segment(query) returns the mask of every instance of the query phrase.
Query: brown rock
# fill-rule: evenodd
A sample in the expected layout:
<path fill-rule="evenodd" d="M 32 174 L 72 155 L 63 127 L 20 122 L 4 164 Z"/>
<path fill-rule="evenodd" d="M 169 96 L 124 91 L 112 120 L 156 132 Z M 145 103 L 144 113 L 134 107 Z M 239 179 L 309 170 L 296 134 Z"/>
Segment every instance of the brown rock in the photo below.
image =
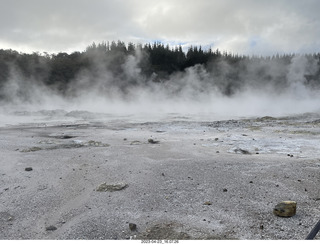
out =
<path fill-rule="evenodd" d="M 296 204 L 298 204 L 294 201 L 285 201 L 281 202 L 274 207 L 273 212 L 276 216 L 283 217 L 291 217 L 295 215 L 296 213 Z"/>

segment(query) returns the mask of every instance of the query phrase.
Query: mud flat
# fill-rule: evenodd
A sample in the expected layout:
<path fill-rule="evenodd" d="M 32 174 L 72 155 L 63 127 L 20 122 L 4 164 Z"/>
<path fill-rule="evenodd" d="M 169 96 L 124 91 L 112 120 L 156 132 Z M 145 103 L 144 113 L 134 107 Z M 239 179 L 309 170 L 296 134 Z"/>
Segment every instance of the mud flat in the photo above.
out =
<path fill-rule="evenodd" d="M 129 117 L 101 117 L 86 113 L 84 118 L 78 111 L 71 114 L 66 121 L 65 111 L 43 111 L 38 114 L 19 113 L 14 115 L 23 118 L 34 118 L 26 123 L 6 123 L 1 125 L 0 150 L 1 155 L 0 182 L 0 239 L 177 239 L 304 239 L 320 218 L 320 122 L 318 114 L 308 114 L 286 117 L 265 117 L 230 120 L 196 120 L 189 116 L 182 117 L 174 115 L 155 120 L 144 119 L 136 120 Z M 297 214 L 289 218 L 281 218 L 273 214 L 274 205 L 282 201 L 297 201 Z"/>

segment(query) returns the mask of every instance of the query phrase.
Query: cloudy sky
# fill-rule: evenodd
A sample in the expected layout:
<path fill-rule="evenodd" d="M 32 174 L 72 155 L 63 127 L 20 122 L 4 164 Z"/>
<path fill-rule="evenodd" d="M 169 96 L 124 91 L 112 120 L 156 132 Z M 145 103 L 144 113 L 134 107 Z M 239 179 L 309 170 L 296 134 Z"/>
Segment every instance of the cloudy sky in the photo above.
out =
<path fill-rule="evenodd" d="M 308 53 L 320 52 L 320 19 L 319 14 L 320 0 L 89 0 L 0 0 L 1 5 L 0 14 L 0 49 L 12 49 L 24 52 L 31 52 L 35 51 L 52 53 L 63 52 L 82 51 L 93 42 L 120 40 L 125 42 L 144 43 L 159 41 L 173 45 L 181 44 L 185 47 L 192 45 L 200 45 L 241 54 L 272 55 L 278 53 Z"/>

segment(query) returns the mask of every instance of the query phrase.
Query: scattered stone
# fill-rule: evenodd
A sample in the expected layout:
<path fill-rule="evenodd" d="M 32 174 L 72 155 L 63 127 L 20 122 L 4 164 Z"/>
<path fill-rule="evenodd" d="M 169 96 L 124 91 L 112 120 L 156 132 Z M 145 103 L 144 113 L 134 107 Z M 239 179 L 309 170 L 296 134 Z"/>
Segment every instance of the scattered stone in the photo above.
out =
<path fill-rule="evenodd" d="M 294 201 L 285 201 L 281 202 L 274 207 L 273 212 L 276 216 L 283 217 L 291 217 L 295 215 L 296 213 L 296 204 L 298 204 Z"/>
<path fill-rule="evenodd" d="M 240 152 L 240 153 L 248 155 L 252 154 L 247 150 L 239 148 L 238 148 L 234 150 L 236 153 Z"/>
<path fill-rule="evenodd" d="M 253 181 L 248 182 L 251 183 L 253 183 Z"/>
<path fill-rule="evenodd" d="M 39 147 L 30 147 L 32 148 L 24 149 L 20 152 L 33 152 L 38 151 L 43 149 Z"/>
<path fill-rule="evenodd" d="M 212 205 L 212 202 L 208 201 L 204 202 L 204 205 Z"/>
<path fill-rule="evenodd" d="M 129 223 L 129 229 L 132 231 L 136 231 L 137 227 L 137 225 L 133 223 Z"/>
<path fill-rule="evenodd" d="M 218 151 L 216 151 L 216 153 L 221 153 Z"/>
<path fill-rule="evenodd" d="M 32 171 L 34 169 L 31 167 L 27 167 L 26 166 L 25 171 Z"/>
<path fill-rule="evenodd" d="M 46 226 L 46 231 L 53 231 L 57 230 L 57 227 L 56 227 L 52 225 L 47 227 Z"/>
<path fill-rule="evenodd" d="M 85 145 L 87 144 L 88 146 L 101 147 L 107 147 L 111 146 L 109 144 L 100 142 L 101 141 L 95 141 L 92 140 L 88 141 Z"/>
<path fill-rule="evenodd" d="M 223 192 L 227 192 L 228 191 L 225 187 L 223 190 Z"/>
<path fill-rule="evenodd" d="M 153 144 L 158 144 L 161 142 L 157 141 L 156 141 L 152 139 L 148 139 L 148 143 Z"/>
<path fill-rule="evenodd" d="M 162 172 L 162 176 L 165 176 L 164 172 L 163 174 Z"/>
<path fill-rule="evenodd" d="M 56 138 L 61 139 L 69 139 L 74 138 L 77 136 L 66 135 L 62 135 L 60 136 L 56 136 Z"/>
<path fill-rule="evenodd" d="M 129 184 L 124 183 L 110 184 L 109 185 L 105 183 L 103 183 L 95 190 L 101 192 L 105 192 L 110 191 L 108 192 L 119 191 L 124 189 L 129 186 L 127 185 Z"/>

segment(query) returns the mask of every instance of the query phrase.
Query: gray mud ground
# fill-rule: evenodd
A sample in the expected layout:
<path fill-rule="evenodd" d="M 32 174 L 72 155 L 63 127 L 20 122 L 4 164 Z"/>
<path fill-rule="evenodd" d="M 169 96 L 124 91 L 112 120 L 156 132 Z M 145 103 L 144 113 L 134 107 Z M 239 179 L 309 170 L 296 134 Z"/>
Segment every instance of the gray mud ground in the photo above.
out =
<path fill-rule="evenodd" d="M 1 157 L 0 178 L 0 239 L 206 239 L 304 239 L 320 218 L 320 122 L 318 114 L 305 114 L 300 116 L 277 118 L 268 117 L 247 119 L 214 121 L 196 121 L 189 117 L 178 117 L 153 121 L 132 121 L 128 119 L 113 119 L 102 121 L 88 118 L 62 122 L 57 121 L 7 125 L 1 127 L 0 148 Z M 297 214 L 290 218 L 283 218 L 273 215 L 273 208 L 279 201 L 292 200 L 297 202 Z"/>

